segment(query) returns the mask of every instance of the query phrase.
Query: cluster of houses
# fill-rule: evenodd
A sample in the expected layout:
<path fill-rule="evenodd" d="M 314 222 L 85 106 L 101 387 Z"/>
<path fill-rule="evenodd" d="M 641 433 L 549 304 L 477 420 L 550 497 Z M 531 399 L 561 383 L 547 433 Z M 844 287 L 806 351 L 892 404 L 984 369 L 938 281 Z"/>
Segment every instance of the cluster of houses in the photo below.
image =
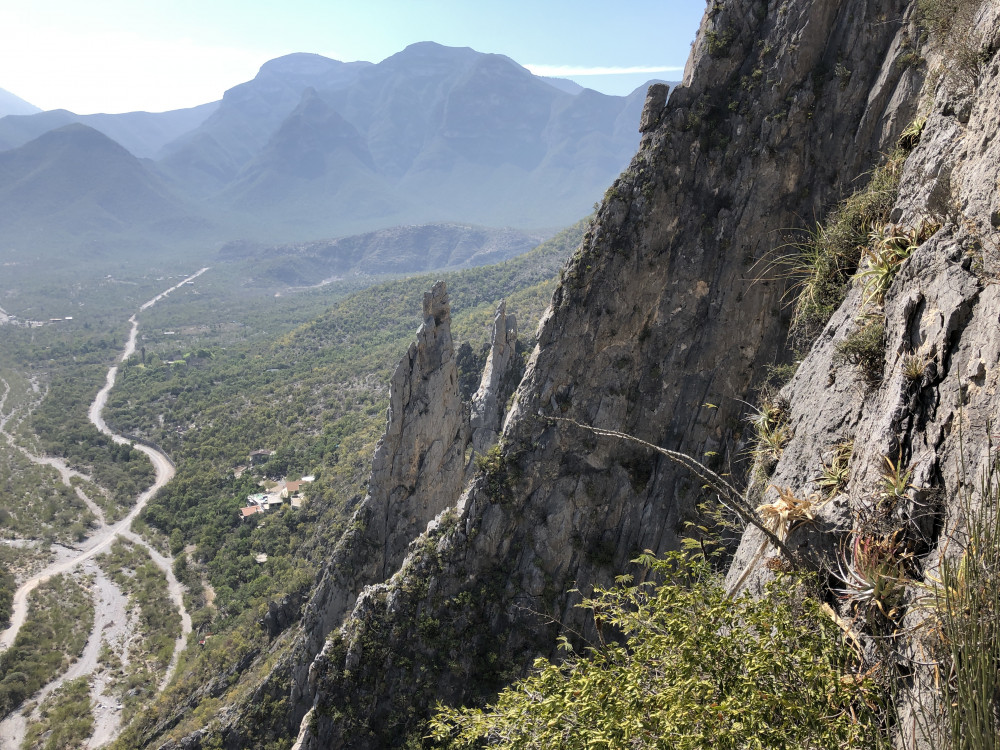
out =
<path fill-rule="evenodd" d="M 316 480 L 314 476 L 305 476 L 298 480 L 279 483 L 266 492 L 254 493 L 247 496 L 247 505 L 240 509 L 241 517 L 245 519 L 258 513 L 263 513 L 274 508 L 278 508 L 287 502 L 292 508 L 301 508 L 304 500 L 302 485 Z"/>

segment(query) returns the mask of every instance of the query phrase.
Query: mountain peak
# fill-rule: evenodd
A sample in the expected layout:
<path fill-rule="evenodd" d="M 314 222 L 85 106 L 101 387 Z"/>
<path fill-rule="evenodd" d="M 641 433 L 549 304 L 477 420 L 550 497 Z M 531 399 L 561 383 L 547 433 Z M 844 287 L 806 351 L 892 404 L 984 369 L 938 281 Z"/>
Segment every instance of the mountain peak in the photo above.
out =
<path fill-rule="evenodd" d="M 79 122 L 73 122 L 44 133 L 32 142 L 36 147 L 48 149 L 53 148 L 85 148 L 89 150 L 106 153 L 113 152 L 120 152 L 131 159 L 134 158 L 125 148 L 101 132 L 89 126 Z"/>
<path fill-rule="evenodd" d="M 37 113 L 42 111 L 41 109 L 6 90 L 0 88 L 0 117 L 11 115 L 28 115 Z"/>
<path fill-rule="evenodd" d="M 259 77 L 263 74 L 268 73 L 300 75 L 304 74 L 313 75 L 320 75 L 347 64 L 318 54 L 301 52 L 293 53 L 269 60 L 261 66 L 257 75 Z"/>

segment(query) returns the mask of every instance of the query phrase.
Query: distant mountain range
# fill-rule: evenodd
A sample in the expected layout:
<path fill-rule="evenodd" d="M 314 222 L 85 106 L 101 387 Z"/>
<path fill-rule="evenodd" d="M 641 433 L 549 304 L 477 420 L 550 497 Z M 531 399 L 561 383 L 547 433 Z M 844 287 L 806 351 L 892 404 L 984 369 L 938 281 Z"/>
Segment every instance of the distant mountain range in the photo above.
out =
<path fill-rule="evenodd" d="M 0 89 L 0 117 L 11 115 L 28 115 L 41 112 L 39 108 L 3 89 Z"/>
<path fill-rule="evenodd" d="M 532 229 L 567 225 L 587 213 L 635 152 L 645 85 L 626 97 L 607 96 L 566 81 L 537 77 L 507 57 L 426 42 L 415 44 L 379 63 L 345 63 L 311 54 L 292 54 L 266 63 L 252 80 L 229 89 L 220 101 L 174 112 L 79 116 L 64 110 L 31 113 L 31 105 L 0 91 L 0 140 L 0 229 L 11 247 L 30 239 L 33 246 L 100 240 L 110 235 L 139 236 L 162 243 L 249 238 L 267 242 L 293 242 L 363 232 L 395 225 L 453 222 Z"/>

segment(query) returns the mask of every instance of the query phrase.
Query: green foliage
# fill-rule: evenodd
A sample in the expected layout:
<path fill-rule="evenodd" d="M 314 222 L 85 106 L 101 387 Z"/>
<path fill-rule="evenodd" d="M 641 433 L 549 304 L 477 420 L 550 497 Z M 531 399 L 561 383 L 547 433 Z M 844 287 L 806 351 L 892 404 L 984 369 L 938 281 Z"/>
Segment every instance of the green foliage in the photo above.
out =
<path fill-rule="evenodd" d="M 487 495 L 495 502 L 502 502 L 508 483 L 504 455 L 500 444 L 495 444 L 487 452 L 476 457 L 476 465 L 486 484 Z"/>
<path fill-rule="evenodd" d="M 176 638 L 180 636 L 181 626 L 180 615 L 169 596 L 166 577 L 142 547 L 118 538 L 108 553 L 98 557 L 99 564 L 130 600 L 130 606 L 139 606 L 139 625 L 143 636 L 138 644 L 138 652 L 131 655 L 130 668 L 149 672 L 148 680 L 154 688 L 156 678 L 164 672 L 172 656 Z"/>
<path fill-rule="evenodd" d="M 881 479 L 881 497 L 895 499 L 904 497 L 907 491 L 911 488 L 910 479 L 912 475 L 912 467 L 907 468 L 903 466 L 901 457 L 897 458 L 897 462 L 893 462 L 889 456 L 883 456 L 884 468 Z"/>
<path fill-rule="evenodd" d="M 939 580 L 932 590 L 933 613 L 939 622 L 941 670 L 950 677 L 942 686 L 950 750 L 996 750 L 1000 745 L 1000 723 L 997 716 L 997 697 L 1000 693 L 1000 603 L 1000 478 L 998 462 L 994 458 L 979 479 L 974 498 L 973 479 L 960 493 L 959 502 L 963 528 L 952 537 L 950 553 L 942 559 Z"/>
<path fill-rule="evenodd" d="M 870 384 L 878 383 L 883 373 L 885 328 L 884 317 L 880 316 L 866 316 L 852 332 L 836 345 L 834 359 L 835 363 L 844 362 L 856 367 L 866 382 Z"/>
<path fill-rule="evenodd" d="M 539 659 L 532 674 L 502 692 L 492 706 L 482 709 L 440 707 L 430 725 L 433 738 L 451 747 L 480 747 L 482 742 L 500 748 L 669 748 L 679 750 L 766 748 L 888 748 L 882 709 L 884 697 L 872 680 L 858 673 L 851 650 L 842 642 L 839 629 L 791 578 L 780 578 L 757 601 L 746 595 L 733 602 L 705 563 L 688 561 L 675 553 L 663 560 L 640 558 L 661 582 L 635 585 L 625 576 L 613 589 L 597 591 L 580 605 L 593 611 L 598 633 L 621 632 L 622 642 L 603 639 L 580 655 L 563 640 L 568 655 L 560 664 Z"/>
<path fill-rule="evenodd" d="M 86 411 L 103 382 L 107 368 L 117 353 L 117 338 L 102 338 L 95 344 L 82 339 L 65 360 L 53 364 L 49 390 L 30 417 L 30 429 L 38 436 L 40 452 L 64 458 L 69 465 L 92 476 L 95 482 L 109 492 L 110 498 L 94 492 L 92 499 L 102 505 L 108 520 L 116 520 L 133 504 L 136 496 L 153 482 L 154 470 L 147 456 L 128 445 L 119 444 L 100 432 L 89 421 Z"/>
<path fill-rule="evenodd" d="M 80 585 L 66 575 L 59 575 L 40 585 L 29 597 L 29 614 L 10 648 L 0 654 L 0 717 L 6 716 L 24 700 L 68 668 L 71 661 L 79 656 L 85 645 L 93 623 L 94 609 L 92 600 Z"/>
<path fill-rule="evenodd" d="M 16 591 L 16 580 L 6 564 L 0 566 L 0 628 L 5 628 L 9 622 L 9 619 L 12 612 L 12 604 L 14 592 Z"/>
<path fill-rule="evenodd" d="M 789 246 L 790 250 L 771 261 L 769 269 L 790 280 L 795 297 L 793 317 L 790 334 L 795 345 L 801 348 L 809 345 L 844 298 L 851 279 L 858 268 L 870 233 L 876 226 L 885 224 L 896 198 L 903 163 L 908 152 L 898 147 L 887 158 L 885 163 L 873 171 L 866 186 L 842 201 L 832 212 L 824 224 L 819 224 L 800 241 Z"/>
<path fill-rule="evenodd" d="M 65 683 L 44 700 L 39 710 L 41 720 L 30 724 L 27 729 L 24 741 L 21 746 L 22 750 L 67 750 L 86 747 L 86 742 L 93 732 L 94 724 L 88 677 L 84 676 Z"/>
<path fill-rule="evenodd" d="M 58 540 L 64 543 L 76 543 L 87 527 L 96 522 L 95 517 L 72 489 L 64 484 L 54 468 L 35 464 L 15 446 L 0 437 L 0 536 L 8 537 Z M 43 452 L 23 434 L 21 420 L 37 403 L 39 396 L 35 394 L 26 378 L 11 370 L 3 370 L 0 374 L 0 392 L 4 392 L 4 382 L 10 386 L 5 404 L 9 420 L 6 429 L 11 432 L 18 445 L 27 444 L 37 453 Z M 91 493 L 91 497 L 103 497 L 95 493 Z"/>
<path fill-rule="evenodd" d="M 709 30 L 705 36 L 706 47 L 709 54 L 714 57 L 721 57 L 727 54 L 735 36 L 732 30 L 728 29 L 721 32 L 714 30 Z"/>

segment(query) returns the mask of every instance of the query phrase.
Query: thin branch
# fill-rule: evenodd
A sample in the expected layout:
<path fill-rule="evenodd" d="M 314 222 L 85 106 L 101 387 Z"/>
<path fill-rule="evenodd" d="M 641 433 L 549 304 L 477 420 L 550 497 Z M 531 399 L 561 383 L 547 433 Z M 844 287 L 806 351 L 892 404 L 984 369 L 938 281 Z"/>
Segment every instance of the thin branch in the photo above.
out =
<path fill-rule="evenodd" d="M 745 522 L 755 527 L 762 532 L 768 541 L 791 563 L 800 562 L 783 541 L 776 536 L 764 523 L 755 509 L 748 505 L 741 494 L 732 484 L 697 460 L 683 453 L 666 449 L 626 433 L 589 426 L 568 418 L 550 416 L 543 418 L 567 423 L 600 436 L 613 438 L 639 444 L 657 452 L 691 472 L 718 494 L 721 503 L 736 514 Z M 806 560 L 808 567 L 817 568 Z"/>

